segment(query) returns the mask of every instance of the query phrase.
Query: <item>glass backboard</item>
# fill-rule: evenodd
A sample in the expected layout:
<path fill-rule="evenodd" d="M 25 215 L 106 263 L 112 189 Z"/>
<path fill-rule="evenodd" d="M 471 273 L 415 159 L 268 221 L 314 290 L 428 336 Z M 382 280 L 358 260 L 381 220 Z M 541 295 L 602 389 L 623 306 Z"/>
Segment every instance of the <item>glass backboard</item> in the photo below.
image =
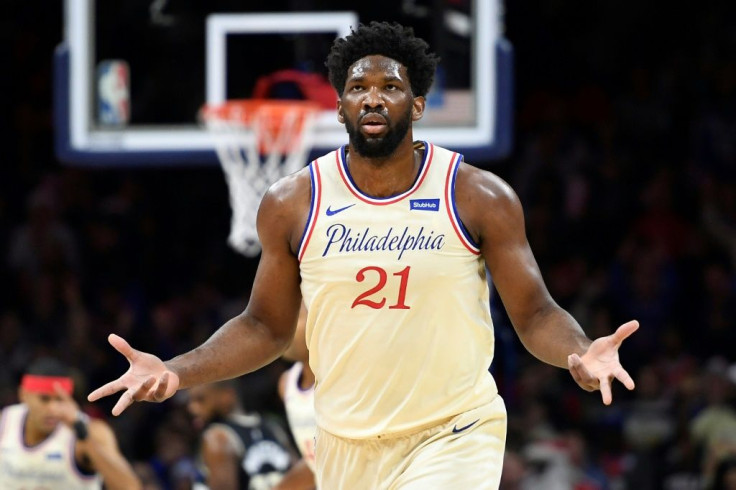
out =
<path fill-rule="evenodd" d="M 289 69 L 317 75 L 326 81 L 324 62 L 334 37 L 348 35 L 351 27 L 374 20 L 389 20 L 412 26 L 442 59 L 423 120 L 415 126 L 415 137 L 463 152 L 469 161 L 501 158 L 511 150 L 512 49 L 503 37 L 501 4 L 496 0 L 409 0 L 375 1 L 360 7 L 351 2 L 273 1 L 258 3 L 228 0 L 197 1 L 159 0 L 112 2 L 101 0 L 65 0 L 65 36 L 55 55 L 55 116 L 57 156 L 65 163 L 83 165 L 171 165 L 216 163 L 212 137 L 198 122 L 197 115 L 202 104 L 251 97 L 260 80 Z M 346 142 L 348 137 L 336 118 L 334 107 L 325 107 L 318 117 L 314 154 L 325 153 Z M 271 96 L 279 98 L 303 98 L 297 85 L 275 84 Z"/>

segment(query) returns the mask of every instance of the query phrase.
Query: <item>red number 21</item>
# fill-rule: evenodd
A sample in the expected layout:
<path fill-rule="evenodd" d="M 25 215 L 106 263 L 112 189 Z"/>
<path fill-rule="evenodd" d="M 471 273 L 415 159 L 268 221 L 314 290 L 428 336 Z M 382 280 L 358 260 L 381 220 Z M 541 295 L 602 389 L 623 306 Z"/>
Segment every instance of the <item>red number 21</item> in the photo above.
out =
<path fill-rule="evenodd" d="M 356 277 L 356 281 L 363 282 L 366 278 L 366 272 L 376 272 L 378 275 L 378 280 L 376 284 L 358 296 L 352 304 L 351 309 L 359 305 L 364 305 L 374 309 L 378 309 L 383 308 L 386 302 L 386 298 L 382 297 L 379 301 L 373 301 L 367 297 L 379 292 L 387 284 L 388 274 L 386 270 L 382 268 L 374 266 L 367 266 L 357 272 Z M 390 309 L 409 309 L 410 307 L 405 304 L 406 295 L 410 266 L 406 266 L 402 271 L 391 274 L 400 278 L 400 285 L 399 292 L 396 304 L 387 307 Z"/>

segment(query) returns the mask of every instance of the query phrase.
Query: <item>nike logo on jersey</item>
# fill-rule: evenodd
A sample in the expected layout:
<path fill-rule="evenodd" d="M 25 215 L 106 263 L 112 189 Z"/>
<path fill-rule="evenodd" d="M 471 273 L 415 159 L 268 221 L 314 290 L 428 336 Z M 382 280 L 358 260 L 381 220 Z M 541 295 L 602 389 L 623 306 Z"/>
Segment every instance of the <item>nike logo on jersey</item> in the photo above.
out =
<path fill-rule="evenodd" d="M 331 209 L 331 206 L 328 206 L 326 213 L 327 216 L 332 216 L 345 210 L 355 205 L 355 203 L 348 205 L 341 208 L 334 209 Z"/>
<path fill-rule="evenodd" d="M 452 432 L 455 433 L 459 433 L 464 431 L 468 429 L 477 423 L 480 419 L 477 419 L 477 420 L 467 425 L 460 428 L 459 428 L 455 425 L 453 428 Z"/>

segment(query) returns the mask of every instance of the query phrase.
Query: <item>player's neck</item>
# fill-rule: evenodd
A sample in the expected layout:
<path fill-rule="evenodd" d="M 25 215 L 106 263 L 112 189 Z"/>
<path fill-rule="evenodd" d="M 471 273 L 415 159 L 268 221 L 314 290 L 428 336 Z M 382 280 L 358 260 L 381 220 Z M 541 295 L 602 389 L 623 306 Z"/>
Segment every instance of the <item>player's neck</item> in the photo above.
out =
<path fill-rule="evenodd" d="M 35 429 L 32 425 L 27 422 L 24 424 L 23 435 L 23 440 L 24 444 L 28 447 L 32 447 L 36 446 L 44 441 L 49 437 L 50 433 L 49 433 Z"/>
<path fill-rule="evenodd" d="M 361 192 L 374 197 L 390 197 L 406 191 L 413 185 L 421 164 L 423 153 L 422 149 L 415 149 L 412 140 L 408 138 L 390 155 L 383 158 L 368 158 L 359 154 L 350 147 L 346 155 L 348 169 L 355 184 Z"/>

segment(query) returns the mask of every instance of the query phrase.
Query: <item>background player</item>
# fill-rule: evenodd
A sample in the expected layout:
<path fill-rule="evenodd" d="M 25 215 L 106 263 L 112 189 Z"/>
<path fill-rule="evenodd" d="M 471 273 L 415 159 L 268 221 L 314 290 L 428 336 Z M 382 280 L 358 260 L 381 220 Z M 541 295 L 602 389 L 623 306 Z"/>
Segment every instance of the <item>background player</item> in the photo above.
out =
<path fill-rule="evenodd" d="M 262 417 L 256 413 L 247 413 L 243 410 L 234 379 L 195 387 L 189 390 L 188 408 L 193 417 L 195 426 L 201 430 L 199 457 L 202 467 L 202 480 L 195 488 L 218 490 L 265 490 L 273 488 L 292 464 L 293 456 L 287 435 L 277 424 Z"/>
<path fill-rule="evenodd" d="M 72 398 L 74 384 L 68 368 L 53 358 L 42 358 L 30 365 L 22 379 L 18 392 L 20 403 L 5 407 L 0 414 L 0 487 L 4 490 L 18 490 L 39 488 L 53 490 L 76 490 L 101 489 L 103 481 L 107 489 L 131 490 L 140 489 L 141 485 L 128 462 L 119 451 L 114 433 L 105 422 L 87 417 Z"/>
<path fill-rule="evenodd" d="M 307 317 L 307 310 L 302 303 L 294 339 L 283 355 L 285 359 L 295 361 L 294 365 L 281 375 L 279 382 L 279 393 L 284 403 L 290 430 L 302 457 L 288 472 L 277 488 L 279 490 L 287 490 L 314 489 L 316 484 L 314 475 L 315 467 L 315 450 L 314 445 L 317 427 L 314 409 L 314 389 L 315 377 L 309 365 L 309 353 L 306 345 L 305 332 Z"/>

